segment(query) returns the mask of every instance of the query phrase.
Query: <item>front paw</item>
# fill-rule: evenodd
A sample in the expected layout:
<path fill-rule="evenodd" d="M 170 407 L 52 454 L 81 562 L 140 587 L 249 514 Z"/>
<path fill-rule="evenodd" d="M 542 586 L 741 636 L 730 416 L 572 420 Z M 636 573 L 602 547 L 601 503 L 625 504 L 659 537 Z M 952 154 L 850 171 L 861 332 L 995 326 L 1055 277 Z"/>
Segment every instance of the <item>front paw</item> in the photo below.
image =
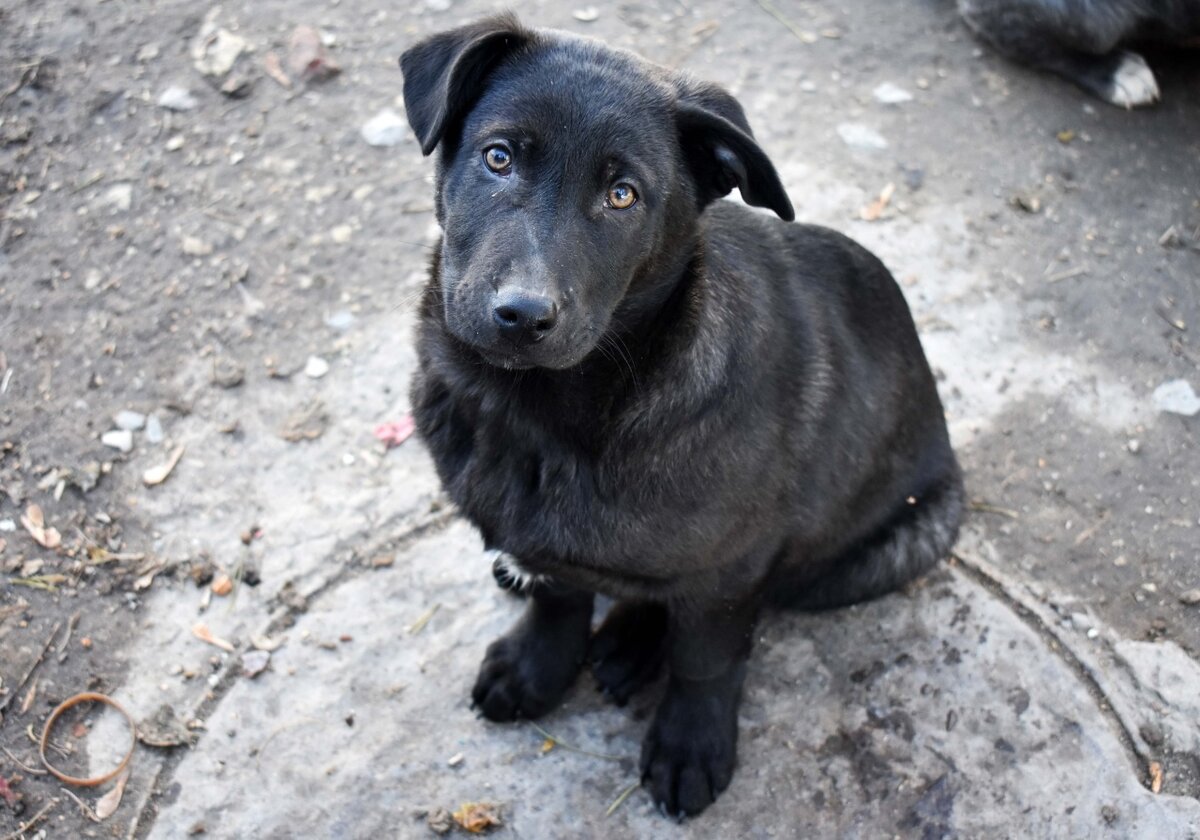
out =
<path fill-rule="evenodd" d="M 661 812 L 679 819 L 700 813 L 730 784 L 736 762 L 738 685 L 725 678 L 704 682 L 689 682 L 673 678 L 643 743 L 641 757 L 642 780 Z"/>
<path fill-rule="evenodd" d="M 604 622 L 591 640 L 589 652 L 592 673 L 600 690 L 618 705 L 624 706 L 636 691 L 654 679 L 664 660 L 666 651 L 667 611 L 663 605 L 643 602 L 618 602 L 610 611 Z"/>
<path fill-rule="evenodd" d="M 551 634 L 520 626 L 511 633 L 498 639 L 489 646 L 472 692 L 473 704 L 487 719 L 498 722 L 539 717 L 554 709 L 561 701 L 583 663 L 587 642 L 586 635 L 576 638 L 567 633 Z"/>

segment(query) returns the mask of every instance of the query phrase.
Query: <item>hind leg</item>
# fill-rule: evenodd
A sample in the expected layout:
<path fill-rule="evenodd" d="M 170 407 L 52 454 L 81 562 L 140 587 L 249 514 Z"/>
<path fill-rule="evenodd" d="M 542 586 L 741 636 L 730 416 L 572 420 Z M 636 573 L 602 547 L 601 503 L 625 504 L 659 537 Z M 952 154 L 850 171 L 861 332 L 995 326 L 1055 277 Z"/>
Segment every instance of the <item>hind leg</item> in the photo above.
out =
<path fill-rule="evenodd" d="M 1118 45 L 1138 23 L 1132 11 L 1117 3 L 1101 10 L 1073 0 L 959 0 L 959 9 L 965 21 L 979 37 L 1010 59 L 1060 75 L 1111 104 L 1128 108 L 1151 104 L 1160 97 L 1155 77 L 1143 58 L 1136 53 L 1119 49 Z"/>
<path fill-rule="evenodd" d="M 810 610 L 836 608 L 878 597 L 902 586 L 923 574 L 948 555 L 956 539 L 965 504 L 965 493 L 960 472 L 955 464 L 950 474 L 923 492 L 908 497 L 889 521 L 872 536 L 853 546 L 829 565 L 825 572 L 815 579 L 803 579 L 797 583 L 780 582 L 775 588 L 775 601 L 781 606 Z"/>

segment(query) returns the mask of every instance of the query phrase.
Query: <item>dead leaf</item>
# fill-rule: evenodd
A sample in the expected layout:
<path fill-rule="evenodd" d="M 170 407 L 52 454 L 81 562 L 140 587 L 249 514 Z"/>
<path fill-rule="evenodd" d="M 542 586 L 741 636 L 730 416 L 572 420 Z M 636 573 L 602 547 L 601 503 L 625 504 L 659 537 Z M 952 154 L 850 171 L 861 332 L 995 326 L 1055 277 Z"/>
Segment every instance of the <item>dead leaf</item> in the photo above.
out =
<path fill-rule="evenodd" d="M 197 623 L 192 629 L 193 635 L 200 640 L 230 653 L 235 651 L 234 646 L 229 642 L 213 635 L 205 623 Z"/>
<path fill-rule="evenodd" d="M 1163 770 L 1161 764 L 1157 761 L 1152 761 L 1149 763 L 1150 787 L 1152 793 L 1157 794 L 1161 791 L 1163 780 Z"/>
<path fill-rule="evenodd" d="M 61 536 L 56 529 L 46 527 L 43 513 L 39 505 L 31 504 L 20 518 L 21 523 L 36 542 L 43 547 L 49 549 L 55 549 L 61 545 Z"/>
<path fill-rule="evenodd" d="M 499 813 L 499 806 L 492 803 L 464 803 L 452 815 L 455 822 L 465 830 L 470 833 L 478 834 L 503 825 Z"/>
<path fill-rule="evenodd" d="M 196 739 L 179 718 L 173 707 L 168 704 L 162 704 L 153 716 L 139 723 L 137 727 L 137 737 L 143 743 L 154 747 L 169 748 L 192 743 Z"/>
<path fill-rule="evenodd" d="M 130 775 L 130 770 L 127 766 L 117 778 L 113 789 L 98 800 L 95 807 L 95 812 L 98 818 L 103 820 L 115 813 L 119 806 Z"/>
<path fill-rule="evenodd" d="M 876 221 L 880 218 L 888 205 L 895 190 L 895 183 L 889 182 L 881 191 L 877 199 L 870 204 L 860 210 L 860 218 L 865 221 L 871 222 Z"/>
<path fill-rule="evenodd" d="M 0 776 L 0 796 L 10 808 L 15 808 L 20 798 L 11 788 L 9 783 L 4 776 Z"/>
<path fill-rule="evenodd" d="M 286 89 L 290 89 L 292 85 L 291 79 L 286 74 L 283 70 L 279 56 L 276 52 L 271 51 L 264 57 L 263 64 L 264 71 L 274 80 L 279 84 Z"/>
<path fill-rule="evenodd" d="M 321 81 L 341 72 L 341 68 L 329 56 L 318 31 L 311 26 L 301 25 L 294 29 L 289 40 L 287 63 L 287 69 L 290 74 L 305 81 Z"/>
<path fill-rule="evenodd" d="M 163 483 L 169 476 L 179 462 L 185 451 L 185 446 L 179 446 L 174 449 L 165 463 L 147 469 L 142 476 L 144 484 L 148 486 L 155 486 Z"/>
<path fill-rule="evenodd" d="M 412 415 L 408 414 L 397 421 L 381 423 L 374 428 L 374 436 L 385 444 L 388 449 L 398 446 L 405 442 L 415 431 L 415 421 Z"/>
<path fill-rule="evenodd" d="M 289 416 L 280 432 L 280 436 L 285 440 L 291 442 L 300 442 L 306 440 L 313 440 L 320 437 L 326 429 L 329 419 L 323 403 L 319 401 L 314 401 Z"/>
<path fill-rule="evenodd" d="M 163 570 L 165 564 L 159 563 L 136 579 L 133 585 L 134 591 L 143 591 L 151 586 L 157 574 Z"/>
<path fill-rule="evenodd" d="M 274 639 L 267 636 L 254 636 L 251 640 L 252 644 L 256 649 L 261 651 L 272 652 L 278 649 L 284 642 L 284 638 Z"/>

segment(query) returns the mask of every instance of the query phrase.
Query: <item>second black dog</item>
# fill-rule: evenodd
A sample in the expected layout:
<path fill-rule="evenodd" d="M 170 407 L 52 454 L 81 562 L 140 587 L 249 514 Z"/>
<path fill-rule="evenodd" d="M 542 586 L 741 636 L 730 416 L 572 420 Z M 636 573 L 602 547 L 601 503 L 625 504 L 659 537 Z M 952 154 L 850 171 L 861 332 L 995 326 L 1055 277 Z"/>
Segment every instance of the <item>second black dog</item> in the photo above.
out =
<path fill-rule="evenodd" d="M 559 703 L 589 655 L 600 686 L 621 702 L 667 662 L 670 680 L 642 748 L 643 778 L 657 804 L 672 815 L 699 813 L 729 784 L 735 766 L 738 704 L 759 609 L 768 602 L 827 608 L 881 595 L 916 577 L 944 556 L 955 540 L 964 497 L 938 394 L 902 294 L 884 266 L 864 249 L 831 230 L 798 224 L 773 165 L 753 138 L 742 109 L 728 93 L 589 40 L 527 28 L 499 16 L 423 40 L 402 56 L 407 116 L 425 154 L 437 150 L 436 215 L 443 229 L 421 310 L 418 376 L 412 390 L 415 417 L 447 491 L 492 546 L 511 554 L 532 584 L 527 611 L 515 627 L 488 649 L 472 697 L 492 721 L 541 716 Z M 594 591 L 620 599 L 593 637 Z M 720 199 L 736 186 L 749 204 L 769 208 L 785 222 Z"/>

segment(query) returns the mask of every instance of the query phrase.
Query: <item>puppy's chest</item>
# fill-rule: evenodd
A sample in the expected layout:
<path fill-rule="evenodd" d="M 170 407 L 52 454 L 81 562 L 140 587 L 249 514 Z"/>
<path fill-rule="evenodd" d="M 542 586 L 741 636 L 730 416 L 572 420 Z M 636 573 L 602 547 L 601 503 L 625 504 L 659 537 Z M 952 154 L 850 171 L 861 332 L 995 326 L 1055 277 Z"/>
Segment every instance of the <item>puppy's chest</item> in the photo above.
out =
<path fill-rule="evenodd" d="M 453 395 L 416 408 L 416 418 L 434 457 L 444 484 L 456 504 L 479 526 L 487 543 L 514 552 L 554 552 L 555 535 L 588 517 L 597 498 L 599 477 L 598 457 L 562 430 L 564 418 L 548 423 L 545 411 L 525 411 L 519 403 L 485 406 L 478 400 Z"/>

